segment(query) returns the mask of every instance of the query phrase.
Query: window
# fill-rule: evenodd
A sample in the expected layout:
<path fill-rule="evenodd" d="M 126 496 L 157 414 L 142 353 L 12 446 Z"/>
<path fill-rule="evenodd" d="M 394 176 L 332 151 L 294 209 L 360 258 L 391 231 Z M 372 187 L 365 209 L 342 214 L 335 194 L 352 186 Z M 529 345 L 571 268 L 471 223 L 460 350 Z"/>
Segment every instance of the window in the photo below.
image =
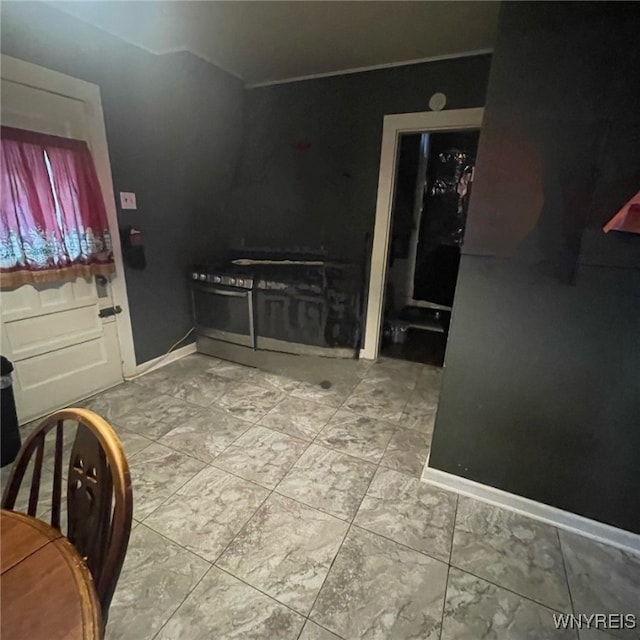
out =
<path fill-rule="evenodd" d="M 2 288 L 62 280 L 99 274 L 106 275 L 115 272 L 106 212 L 94 164 L 86 142 L 2 126 L 1 130 L 0 205 L 0 283 Z"/>

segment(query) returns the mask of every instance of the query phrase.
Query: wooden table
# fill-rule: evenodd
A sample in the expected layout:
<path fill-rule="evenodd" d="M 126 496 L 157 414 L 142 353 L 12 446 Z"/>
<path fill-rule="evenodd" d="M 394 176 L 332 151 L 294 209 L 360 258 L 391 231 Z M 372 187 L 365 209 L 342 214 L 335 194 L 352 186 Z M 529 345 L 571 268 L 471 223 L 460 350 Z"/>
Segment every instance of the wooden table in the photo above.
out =
<path fill-rule="evenodd" d="M 1 589 L 0 608 L 0 638 L 10 640 L 97 640 L 102 638 L 100 608 L 90 572 L 72 544 L 58 531 L 41 521 L 17 512 L 0 510 L 0 585 Z"/>

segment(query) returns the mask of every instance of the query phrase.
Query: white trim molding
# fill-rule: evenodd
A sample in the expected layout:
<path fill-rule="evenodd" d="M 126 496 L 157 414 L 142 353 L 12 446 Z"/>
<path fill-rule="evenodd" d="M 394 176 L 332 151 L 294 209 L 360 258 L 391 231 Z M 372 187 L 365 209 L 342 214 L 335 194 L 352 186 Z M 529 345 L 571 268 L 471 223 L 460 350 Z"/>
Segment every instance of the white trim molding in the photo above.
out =
<path fill-rule="evenodd" d="M 415 65 L 419 64 L 492 54 L 493 48 L 485 48 L 466 52 L 447 54 L 393 62 L 372 65 L 318 73 L 275 80 L 265 81 L 247 84 L 245 88 L 250 89 L 323 78 L 353 74 L 392 68 Z"/>
<path fill-rule="evenodd" d="M 482 501 L 557 527 L 636 554 L 640 553 L 640 535 L 627 531 L 545 504 L 433 468 L 425 466 L 421 480 L 431 485 Z"/>
<path fill-rule="evenodd" d="M 139 365 L 135 369 L 134 373 L 130 376 L 126 376 L 125 380 L 129 381 L 156 370 L 196 352 L 196 343 L 191 343 L 168 353 L 155 358 Z"/>
<path fill-rule="evenodd" d="M 484 112 L 483 108 L 384 115 L 376 209 L 367 302 L 364 341 L 361 357 L 372 360 L 378 357 L 381 329 L 387 267 L 391 230 L 391 220 L 400 134 L 411 133 L 438 132 L 481 128 Z"/>

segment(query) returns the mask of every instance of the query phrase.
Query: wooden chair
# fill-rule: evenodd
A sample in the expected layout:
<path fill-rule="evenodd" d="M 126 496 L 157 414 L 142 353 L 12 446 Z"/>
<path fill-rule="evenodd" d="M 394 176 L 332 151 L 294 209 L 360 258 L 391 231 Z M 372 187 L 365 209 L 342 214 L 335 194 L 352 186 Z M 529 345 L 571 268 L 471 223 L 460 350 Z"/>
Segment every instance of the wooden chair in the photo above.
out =
<path fill-rule="evenodd" d="M 50 524 L 57 530 L 61 530 L 60 521 L 62 497 L 63 453 L 63 430 L 65 423 L 74 422 L 78 426 L 69 461 L 67 485 L 67 537 L 85 560 L 93 578 L 102 611 L 103 624 L 106 625 L 109 606 L 115 590 L 127 549 L 132 521 L 133 502 L 129 468 L 120 440 L 107 422 L 92 411 L 78 408 L 71 408 L 58 411 L 44 419 L 25 441 L 17 457 L 2 498 L 2 508 L 13 510 L 28 466 L 35 455 L 27 511 L 28 515 L 36 518 L 42 473 L 46 433 L 56 430 Z"/>

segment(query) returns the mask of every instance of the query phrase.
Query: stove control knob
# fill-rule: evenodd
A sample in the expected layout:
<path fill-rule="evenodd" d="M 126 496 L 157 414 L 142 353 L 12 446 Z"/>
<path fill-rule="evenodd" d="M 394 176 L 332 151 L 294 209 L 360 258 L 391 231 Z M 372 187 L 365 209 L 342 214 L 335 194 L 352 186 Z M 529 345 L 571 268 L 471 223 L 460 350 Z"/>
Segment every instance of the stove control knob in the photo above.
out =
<path fill-rule="evenodd" d="M 236 278 L 230 278 L 229 280 L 229 284 L 232 285 L 236 285 Z"/>
<path fill-rule="evenodd" d="M 200 273 L 198 277 L 199 277 L 199 280 L 204 281 L 208 280 L 207 279 L 207 275 L 204 273 Z"/>
<path fill-rule="evenodd" d="M 237 286 L 241 287 L 245 286 L 243 285 L 245 284 L 243 279 L 237 279 Z"/>
<path fill-rule="evenodd" d="M 213 276 L 213 282 L 216 283 L 221 283 L 221 277 L 216 275 L 217 276 Z"/>
<path fill-rule="evenodd" d="M 198 272 L 193 272 L 191 275 L 192 279 L 197 280 L 198 280 L 199 276 Z"/>

